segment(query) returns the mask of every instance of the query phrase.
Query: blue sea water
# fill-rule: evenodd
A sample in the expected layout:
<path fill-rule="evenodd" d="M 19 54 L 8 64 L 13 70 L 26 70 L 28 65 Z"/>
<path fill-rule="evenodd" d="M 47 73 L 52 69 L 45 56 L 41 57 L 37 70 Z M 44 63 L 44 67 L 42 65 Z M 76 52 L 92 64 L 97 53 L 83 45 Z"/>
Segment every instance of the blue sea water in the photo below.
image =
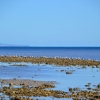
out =
<path fill-rule="evenodd" d="M 23 56 L 33 56 L 38 57 L 42 56 L 53 57 L 57 56 L 58 57 L 66 57 L 73 58 L 71 57 L 76 58 L 80 57 L 78 58 L 91 59 L 100 60 L 100 47 L 0 47 L 0 55 L 4 55 L 6 56 L 10 55 L 10 56 L 14 55 Z"/>

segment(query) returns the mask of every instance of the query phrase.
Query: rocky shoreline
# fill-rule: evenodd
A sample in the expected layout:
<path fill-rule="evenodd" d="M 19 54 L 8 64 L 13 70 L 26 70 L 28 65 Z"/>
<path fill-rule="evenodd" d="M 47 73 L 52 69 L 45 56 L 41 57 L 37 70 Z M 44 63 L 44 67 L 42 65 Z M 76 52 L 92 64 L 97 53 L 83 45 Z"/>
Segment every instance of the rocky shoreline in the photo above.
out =
<path fill-rule="evenodd" d="M 0 93 L 4 93 L 3 94 L 8 96 L 11 98 L 8 100 L 35 100 L 34 97 L 46 97 L 63 98 L 72 98 L 74 100 L 100 100 L 100 84 L 91 87 L 91 83 L 90 83 L 83 85 L 87 88 L 85 90 L 78 87 L 73 88 L 71 87 L 67 89 L 68 91 L 57 90 L 53 89 L 56 87 L 57 82 L 53 81 L 40 81 L 25 79 L 19 79 L 15 78 L 13 79 L 0 79 L 1 86 L 0 89 Z M 84 59 L 64 58 L 60 58 L 54 57 L 56 58 L 39 57 L 32 57 L 14 56 L 0 56 L 0 62 L 6 62 L 10 64 L 10 63 L 15 62 L 20 62 L 20 64 L 12 64 L 9 66 L 26 66 L 23 62 L 29 63 L 27 62 L 29 62 L 33 64 L 45 64 L 49 65 L 66 66 L 64 67 L 71 66 L 82 66 L 82 68 L 85 68 L 86 66 L 100 68 L 100 61 L 91 60 L 87 59 L 88 60 Z M 69 71 L 63 70 L 60 71 L 62 72 L 66 71 L 66 74 L 72 74 L 73 71 L 67 70 Z M 37 70 L 40 71 L 40 69 Z M 2 99 L 1 96 L 0 99 Z"/>
<path fill-rule="evenodd" d="M 39 96 L 37 97 L 41 96 L 48 97 L 48 96 L 50 97 L 51 96 L 57 98 L 73 98 L 73 100 L 100 100 L 100 84 L 96 85 L 95 84 L 95 88 L 92 88 L 90 87 L 91 83 L 89 83 L 86 85 L 87 89 L 88 90 L 83 90 L 77 87 L 78 88 L 74 87 L 76 88 L 69 88 L 69 91 L 67 92 L 59 90 L 52 90 L 52 88 L 55 88 L 55 82 L 51 82 L 39 81 L 27 80 L 15 79 L 17 80 L 13 79 L 4 79 L 0 80 L 2 87 L 1 85 L 0 92 L 3 93 L 8 96 L 12 98 L 9 100 L 34 100 L 34 97 Z M 15 87 L 16 85 L 19 86 L 21 87 Z M 5 84 L 9 86 L 4 86 Z M 30 97 L 33 96 L 33 98 Z M 22 83 L 23 81 L 23 85 Z"/>
<path fill-rule="evenodd" d="M 86 66 L 88 66 L 95 67 L 93 66 L 100 67 L 100 61 L 92 60 L 86 59 L 88 60 L 84 59 L 80 59 L 68 58 L 60 58 L 56 57 L 54 58 L 40 57 L 30 57 L 16 56 L 0 56 L 0 62 L 28 62 L 40 64 L 45 63 L 43 64 L 48 64 L 53 65 L 51 64 L 62 66 L 68 66 L 72 65 L 73 66 L 77 66 L 77 65 L 85 67 Z"/>

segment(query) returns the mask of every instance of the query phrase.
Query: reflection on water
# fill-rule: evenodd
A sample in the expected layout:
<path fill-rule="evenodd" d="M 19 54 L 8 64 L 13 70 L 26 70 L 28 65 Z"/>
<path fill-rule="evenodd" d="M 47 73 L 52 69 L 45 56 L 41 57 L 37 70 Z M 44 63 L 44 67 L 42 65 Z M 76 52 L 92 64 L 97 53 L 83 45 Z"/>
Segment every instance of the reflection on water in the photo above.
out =
<path fill-rule="evenodd" d="M 81 66 L 76 66 L 78 67 L 72 66 L 61 66 L 63 67 L 59 66 L 51 65 L 40 64 L 40 65 L 28 63 L 0 63 L 0 78 L 3 79 L 11 79 L 15 78 L 20 79 L 29 79 L 43 81 L 55 81 L 57 82 L 56 86 L 57 87 L 53 89 L 56 90 L 62 90 L 67 92 L 70 87 L 75 88 L 73 87 L 78 87 L 84 90 L 86 89 L 85 85 L 88 83 L 91 83 L 91 87 L 96 84 L 96 85 L 99 84 L 100 68 L 96 68 L 88 67 L 84 68 Z M 59 99 L 50 97 L 34 97 L 39 99 L 41 100 L 45 99 L 46 100 L 64 100 L 64 97 L 63 99 Z M 73 71 L 73 73 L 71 74 L 66 74 L 66 71 Z M 23 66 L 18 66 L 21 64 Z M 4 95 L 2 94 L 0 94 L 0 95 Z M 66 98 L 65 100 L 67 100 Z M 68 100 L 70 100 L 69 98 Z"/>

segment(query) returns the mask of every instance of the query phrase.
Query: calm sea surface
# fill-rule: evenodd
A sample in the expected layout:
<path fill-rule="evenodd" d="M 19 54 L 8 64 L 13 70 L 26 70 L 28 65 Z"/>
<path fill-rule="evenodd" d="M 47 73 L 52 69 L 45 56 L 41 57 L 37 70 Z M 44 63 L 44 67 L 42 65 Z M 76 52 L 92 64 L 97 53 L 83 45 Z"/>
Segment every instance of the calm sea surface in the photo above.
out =
<path fill-rule="evenodd" d="M 42 56 L 53 57 L 57 56 L 58 57 L 68 57 L 72 58 L 70 57 L 79 58 L 77 57 L 88 59 L 93 59 L 100 60 L 100 47 L 0 47 L 0 55 L 7 55 L 5 56 L 9 55 L 13 55 L 26 56 L 38 56 L 38 57 Z"/>

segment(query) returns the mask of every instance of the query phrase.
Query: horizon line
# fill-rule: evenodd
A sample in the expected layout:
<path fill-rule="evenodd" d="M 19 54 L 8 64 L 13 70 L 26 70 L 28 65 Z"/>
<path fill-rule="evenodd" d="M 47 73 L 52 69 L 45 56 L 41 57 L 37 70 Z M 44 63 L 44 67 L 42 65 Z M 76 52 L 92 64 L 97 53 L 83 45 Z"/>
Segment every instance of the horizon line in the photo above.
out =
<path fill-rule="evenodd" d="M 21 45 L 23 46 L 0 46 L 1 47 L 100 47 L 100 46 L 25 46 Z"/>

